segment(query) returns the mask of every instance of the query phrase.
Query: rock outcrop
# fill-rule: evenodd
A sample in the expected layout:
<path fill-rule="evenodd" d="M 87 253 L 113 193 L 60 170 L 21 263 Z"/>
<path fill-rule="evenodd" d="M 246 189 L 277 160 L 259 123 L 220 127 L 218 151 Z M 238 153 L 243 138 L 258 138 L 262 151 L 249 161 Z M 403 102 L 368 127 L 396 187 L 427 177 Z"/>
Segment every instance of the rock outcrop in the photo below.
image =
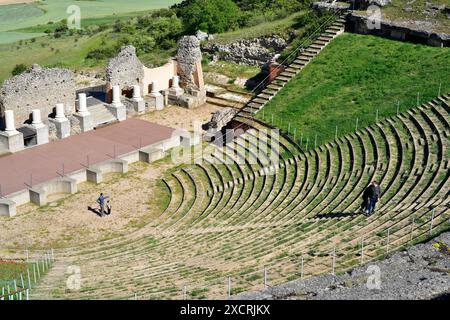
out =
<path fill-rule="evenodd" d="M 35 63 L 30 70 L 6 80 L 0 90 L 0 116 L 1 118 L 5 110 L 13 110 L 17 127 L 29 121 L 33 109 L 41 109 L 41 116 L 44 121 L 52 114 L 57 103 L 63 103 L 65 107 L 65 113 L 68 116 L 75 112 L 75 94 L 76 86 L 74 73 L 70 70 L 58 68 L 43 68 Z"/>

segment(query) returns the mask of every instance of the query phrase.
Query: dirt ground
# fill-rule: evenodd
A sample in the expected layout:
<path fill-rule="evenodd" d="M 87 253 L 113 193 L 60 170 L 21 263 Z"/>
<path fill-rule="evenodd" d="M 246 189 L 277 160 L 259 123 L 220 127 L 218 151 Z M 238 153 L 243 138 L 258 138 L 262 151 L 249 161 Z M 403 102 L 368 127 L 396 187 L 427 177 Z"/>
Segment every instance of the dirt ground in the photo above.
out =
<path fill-rule="evenodd" d="M 194 123 L 197 122 L 202 124 L 210 121 L 213 113 L 221 108 L 221 107 L 209 104 L 206 104 L 202 106 L 194 109 L 188 109 L 176 106 L 170 106 L 166 107 L 163 111 L 155 112 L 150 112 L 140 116 L 138 118 L 159 124 L 167 126 L 178 129 L 182 129 L 192 131 Z"/>
<path fill-rule="evenodd" d="M 17 207 L 17 214 L 14 218 L 0 217 L 0 241 L 2 249 L 30 249 L 37 248 L 42 249 L 71 247 L 76 245 L 113 238 L 136 230 L 152 221 L 163 211 L 157 204 L 158 199 L 154 196 L 158 190 L 155 184 L 163 175 L 166 170 L 174 166 L 169 155 L 168 157 L 155 163 L 147 164 L 139 162 L 130 165 L 128 173 L 124 175 L 116 174 L 107 175 L 105 181 L 98 185 L 88 182 L 78 184 L 78 193 L 71 195 L 52 196 L 50 204 L 44 207 L 39 207 L 31 203 Z M 139 118 L 175 128 L 185 128 L 191 130 L 193 121 L 198 119 L 206 123 L 211 117 L 211 113 L 221 107 L 205 105 L 196 109 L 189 110 L 179 107 L 169 106 L 164 111 L 152 112 L 139 116 Z M 89 206 L 97 208 L 96 200 L 101 191 L 111 198 L 113 208 L 111 216 L 100 217 L 94 212 L 88 209 Z"/>

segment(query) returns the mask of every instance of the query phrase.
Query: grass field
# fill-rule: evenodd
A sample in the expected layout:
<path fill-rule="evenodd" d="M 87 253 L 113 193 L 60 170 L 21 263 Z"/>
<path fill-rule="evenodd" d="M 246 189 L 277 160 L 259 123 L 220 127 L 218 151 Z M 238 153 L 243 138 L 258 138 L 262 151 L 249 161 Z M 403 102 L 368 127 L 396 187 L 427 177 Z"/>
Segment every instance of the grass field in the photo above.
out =
<path fill-rule="evenodd" d="M 12 76 L 11 72 L 15 65 L 22 63 L 29 66 L 33 63 L 37 63 L 44 66 L 52 66 L 69 67 L 74 70 L 83 68 L 86 69 L 97 66 L 89 63 L 93 63 L 85 59 L 88 52 L 94 48 L 98 47 L 101 43 L 103 34 L 99 33 L 91 37 L 85 36 L 81 37 L 75 36 L 58 39 L 52 39 L 50 40 L 45 37 L 38 38 L 32 44 L 29 40 L 26 44 L 19 45 L 17 42 L 14 46 L 6 44 L 0 45 L 0 60 L 3 62 L 0 65 L 0 82 Z"/>
<path fill-rule="evenodd" d="M 129 0 L 125 1 L 117 0 L 113 0 L 97 1 L 99 0 L 87 1 L 59 0 L 48 0 L 29 3 L 13 4 L 0 6 L 0 43 L 4 43 L 22 40 L 25 36 L 17 32 L 10 34 L 1 33 L 8 31 L 15 31 L 19 29 L 31 28 L 40 25 L 45 25 L 51 21 L 56 22 L 69 17 L 71 13 L 67 13 L 68 6 L 75 5 L 80 6 L 81 14 L 81 28 L 91 24 L 94 18 L 112 20 L 116 19 L 115 15 L 121 15 L 132 12 L 146 11 L 159 8 L 168 7 L 180 1 L 178 0 Z"/>
<path fill-rule="evenodd" d="M 359 127 L 367 126 L 375 122 L 377 109 L 379 119 L 396 114 L 398 101 L 401 111 L 416 105 L 419 92 L 419 102 L 423 103 L 437 96 L 441 84 L 441 93 L 450 91 L 450 48 L 438 48 L 389 40 L 377 37 L 352 34 L 345 34 L 338 37 L 295 78 L 291 81 L 258 113 L 258 117 L 270 122 L 273 114 L 275 125 L 292 134 L 295 129 L 297 141 L 303 134 L 303 143 L 309 138 L 309 146 L 312 147 L 317 134 L 317 146 L 335 138 L 336 125 L 340 136 L 355 130 L 357 118 Z"/>
<path fill-rule="evenodd" d="M 287 33 L 287 31 L 292 31 L 295 27 L 297 23 L 297 19 L 308 11 L 305 10 L 294 14 L 283 19 L 273 21 L 263 22 L 255 26 L 243 28 L 237 30 L 214 35 L 214 40 L 211 42 L 222 43 L 226 43 L 244 39 L 251 39 L 259 37 L 264 36 L 275 34 L 280 34 Z"/>

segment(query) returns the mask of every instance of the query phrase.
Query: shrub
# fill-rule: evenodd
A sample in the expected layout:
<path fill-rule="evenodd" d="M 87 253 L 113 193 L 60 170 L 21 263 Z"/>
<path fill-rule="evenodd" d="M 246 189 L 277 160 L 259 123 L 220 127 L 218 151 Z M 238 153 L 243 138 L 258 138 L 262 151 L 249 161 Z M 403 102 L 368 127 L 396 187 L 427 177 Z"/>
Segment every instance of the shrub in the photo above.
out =
<path fill-rule="evenodd" d="M 14 68 L 11 73 L 12 73 L 13 76 L 19 75 L 25 72 L 26 70 L 27 72 L 27 66 L 24 64 L 16 64 Z"/>

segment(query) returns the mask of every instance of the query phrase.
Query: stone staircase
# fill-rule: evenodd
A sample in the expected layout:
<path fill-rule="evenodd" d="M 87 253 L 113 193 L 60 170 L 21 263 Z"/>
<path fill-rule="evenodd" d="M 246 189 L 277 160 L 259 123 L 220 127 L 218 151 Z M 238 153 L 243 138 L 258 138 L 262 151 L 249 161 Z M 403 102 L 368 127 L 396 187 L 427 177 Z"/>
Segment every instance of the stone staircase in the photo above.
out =
<path fill-rule="evenodd" d="M 250 117 L 263 108 L 265 104 L 269 101 L 317 55 L 336 37 L 344 32 L 345 26 L 345 16 L 341 14 L 334 23 L 327 28 L 311 45 L 299 53 L 295 60 L 286 67 L 284 71 L 277 76 L 263 91 L 251 99 L 239 112 L 239 116 L 246 117 Z"/>
<path fill-rule="evenodd" d="M 94 124 L 94 127 L 98 127 L 117 122 L 117 120 L 113 114 L 109 111 L 105 105 L 101 104 L 99 104 L 88 107 L 88 109 L 92 116 Z"/>

